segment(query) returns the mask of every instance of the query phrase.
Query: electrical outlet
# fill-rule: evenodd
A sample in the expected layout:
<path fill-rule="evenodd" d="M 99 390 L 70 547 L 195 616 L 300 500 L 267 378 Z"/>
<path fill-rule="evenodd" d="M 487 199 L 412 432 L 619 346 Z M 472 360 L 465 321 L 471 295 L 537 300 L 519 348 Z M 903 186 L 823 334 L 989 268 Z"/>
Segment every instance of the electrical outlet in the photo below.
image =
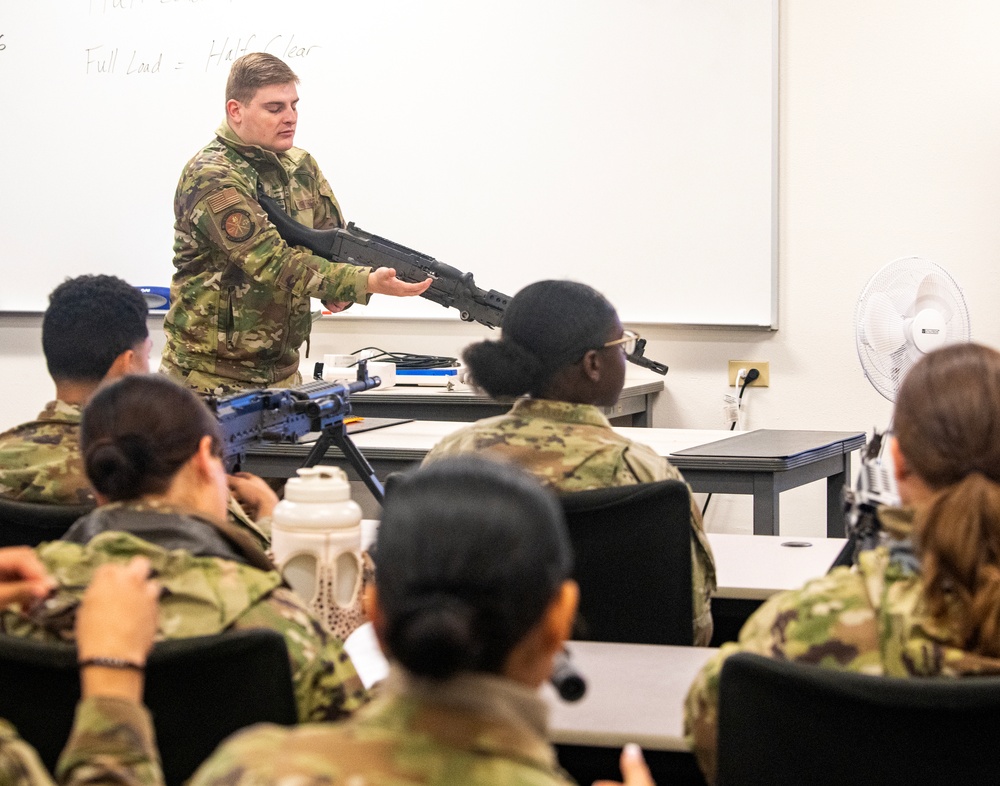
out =
<path fill-rule="evenodd" d="M 748 370 L 755 367 L 759 372 L 760 376 L 748 385 L 750 387 L 769 387 L 769 362 L 765 361 L 735 360 L 728 361 L 728 377 L 730 386 L 738 386 L 740 382 L 738 375 L 740 369 Z"/>

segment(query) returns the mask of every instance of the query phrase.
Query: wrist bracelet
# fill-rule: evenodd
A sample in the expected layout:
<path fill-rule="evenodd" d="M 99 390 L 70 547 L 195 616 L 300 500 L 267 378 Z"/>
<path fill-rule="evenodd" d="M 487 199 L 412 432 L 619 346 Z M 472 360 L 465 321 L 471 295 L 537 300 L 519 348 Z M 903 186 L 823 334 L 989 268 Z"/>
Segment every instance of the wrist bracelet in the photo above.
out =
<path fill-rule="evenodd" d="M 144 665 L 123 659 L 111 657 L 94 657 L 78 661 L 78 667 L 81 669 L 88 666 L 96 666 L 108 668 L 133 670 L 141 672 L 144 671 Z"/>

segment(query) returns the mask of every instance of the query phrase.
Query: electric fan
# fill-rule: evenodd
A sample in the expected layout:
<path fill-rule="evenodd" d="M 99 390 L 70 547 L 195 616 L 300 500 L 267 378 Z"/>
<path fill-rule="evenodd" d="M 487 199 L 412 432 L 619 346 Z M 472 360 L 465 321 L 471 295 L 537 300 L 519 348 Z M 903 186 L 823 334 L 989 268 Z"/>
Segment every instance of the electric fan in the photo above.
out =
<path fill-rule="evenodd" d="M 970 321 L 968 309 L 961 289 L 949 273 L 937 264 L 918 257 L 905 257 L 890 262 L 875 273 L 864 287 L 857 304 L 855 316 L 857 350 L 865 376 L 884 397 L 893 402 L 900 383 L 909 369 L 922 355 L 946 344 L 970 340 Z"/>
<path fill-rule="evenodd" d="M 899 385 L 912 365 L 924 354 L 949 343 L 966 342 L 970 337 L 969 314 L 962 291 L 950 274 L 935 263 L 916 257 L 895 259 L 877 271 L 862 290 L 855 310 L 856 344 L 864 375 L 885 398 L 894 402 Z M 844 494 L 847 543 L 833 565 L 844 565 L 856 560 L 857 554 L 880 544 L 886 539 L 876 513 L 880 506 L 900 504 L 887 431 L 881 434 L 876 431 L 863 451 L 855 488 L 846 488 Z"/>

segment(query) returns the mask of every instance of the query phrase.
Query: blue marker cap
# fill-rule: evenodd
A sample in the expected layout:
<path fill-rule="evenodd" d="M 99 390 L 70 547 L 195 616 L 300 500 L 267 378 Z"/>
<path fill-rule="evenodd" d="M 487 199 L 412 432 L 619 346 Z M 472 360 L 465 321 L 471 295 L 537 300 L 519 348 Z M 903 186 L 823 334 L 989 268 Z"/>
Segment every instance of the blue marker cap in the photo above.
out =
<path fill-rule="evenodd" d="M 170 305 L 170 291 L 168 287 L 151 287 L 141 286 L 137 288 L 143 295 L 150 310 L 163 311 L 168 310 Z"/>

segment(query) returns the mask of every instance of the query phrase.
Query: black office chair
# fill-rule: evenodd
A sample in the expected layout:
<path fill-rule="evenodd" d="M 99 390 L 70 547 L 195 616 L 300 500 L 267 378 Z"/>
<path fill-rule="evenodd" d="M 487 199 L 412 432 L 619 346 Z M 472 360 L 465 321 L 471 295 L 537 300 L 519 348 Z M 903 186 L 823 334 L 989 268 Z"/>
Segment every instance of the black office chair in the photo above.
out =
<path fill-rule="evenodd" d="M 93 510 L 93 505 L 66 506 L 16 501 L 0 497 L 0 547 L 22 545 L 35 546 L 43 542 L 59 539 L 77 519 Z"/>
<path fill-rule="evenodd" d="M 183 784 L 226 736 L 257 721 L 290 725 L 298 721 L 288 653 L 283 637 L 274 630 L 254 629 L 165 642 L 155 645 L 146 668 L 145 703 L 151 710 L 167 785 Z M 46 766 L 53 769 L 69 734 L 80 691 L 75 646 L 42 643 L 0 635 L 0 716 L 14 724 L 23 738 L 35 747 Z"/>
<path fill-rule="evenodd" d="M 941 784 L 997 782 L 997 741 L 1000 736 L 1000 677 L 928 678 L 875 677 L 740 653 L 727 658 L 721 674 L 718 738 L 718 786 L 795 783 L 813 786 L 902 783 Z"/>
<path fill-rule="evenodd" d="M 574 637 L 587 640 L 633 643 L 689 645 L 693 644 L 690 497 L 685 483 L 669 480 L 642 484 L 576 492 L 560 496 L 575 556 L 574 577 L 580 586 L 579 628 Z"/>

